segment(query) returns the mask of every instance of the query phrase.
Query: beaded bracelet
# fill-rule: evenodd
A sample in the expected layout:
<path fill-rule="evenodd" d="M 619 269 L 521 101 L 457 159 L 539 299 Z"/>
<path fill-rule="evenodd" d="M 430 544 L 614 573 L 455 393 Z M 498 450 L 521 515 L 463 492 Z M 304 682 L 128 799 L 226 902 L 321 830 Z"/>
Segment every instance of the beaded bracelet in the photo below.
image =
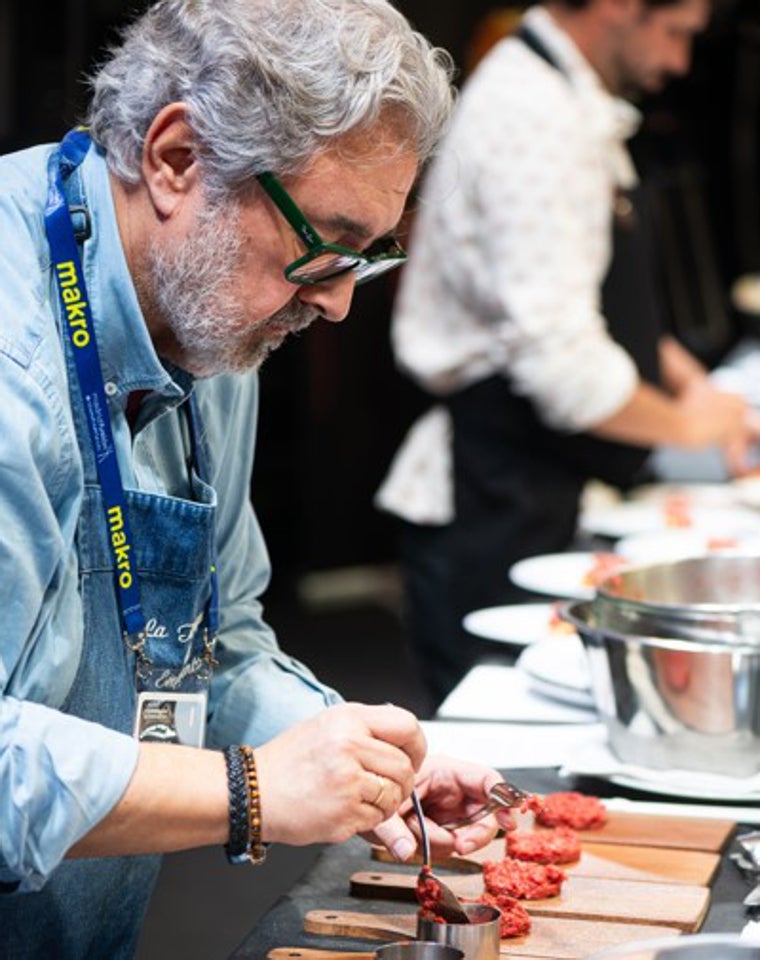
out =
<path fill-rule="evenodd" d="M 263 863 L 266 857 L 266 848 L 262 841 L 262 830 L 261 803 L 257 771 L 254 750 L 248 745 L 240 747 L 246 774 L 248 793 L 248 858 L 252 864 L 257 865 Z"/>

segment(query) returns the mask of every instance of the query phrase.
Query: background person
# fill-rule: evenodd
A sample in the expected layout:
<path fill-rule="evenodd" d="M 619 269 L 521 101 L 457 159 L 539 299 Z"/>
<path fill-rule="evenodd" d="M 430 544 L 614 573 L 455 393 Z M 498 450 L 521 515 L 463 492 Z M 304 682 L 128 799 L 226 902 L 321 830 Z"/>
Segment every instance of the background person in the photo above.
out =
<path fill-rule="evenodd" d="M 408 633 L 415 657 L 435 703 L 441 701 L 474 662 L 478 644 L 460 626 L 466 612 L 517 598 L 506 577 L 510 565 L 522 557 L 565 549 L 574 537 L 581 488 L 592 475 L 624 488 L 634 483 L 651 447 L 660 443 L 688 447 L 721 444 L 733 473 L 745 468 L 748 441 L 757 435 L 742 398 L 713 389 L 704 366 L 661 328 L 645 231 L 646 210 L 636 206 L 637 176 L 624 143 L 638 126 L 638 111 L 620 97 L 659 90 L 668 78 L 688 71 L 693 39 L 709 22 L 709 0 L 560 0 L 529 9 L 514 35 L 497 43 L 467 82 L 450 131 L 423 185 L 393 320 L 393 343 L 398 366 L 427 392 L 433 407 L 412 427 L 377 497 L 378 506 L 400 516 Z"/>

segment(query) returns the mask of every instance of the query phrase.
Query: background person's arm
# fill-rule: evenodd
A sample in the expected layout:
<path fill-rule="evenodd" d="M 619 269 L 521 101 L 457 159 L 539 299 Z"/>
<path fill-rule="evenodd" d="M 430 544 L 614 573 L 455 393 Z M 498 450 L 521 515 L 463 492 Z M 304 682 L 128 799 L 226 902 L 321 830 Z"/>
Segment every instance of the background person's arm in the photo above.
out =
<path fill-rule="evenodd" d="M 670 445 L 696 449 L 713 445 L 722 447 L 730 474 L 739 474 L 750 469 L 749 450 L 752 443 L 760 440 L 760 418 L 739 395 L 717 390 L 707 378 L 696 379 L 675 398 L 648 384 L 639 382 L 630 399 L 616 412 L 591 428 L 591 432 L 602 438 L 647 446 Z"/>
<path fill-rule="evenodd" d="M 707 379 L 709 370 L 677 340 L 672 335 L 663 335 L 659 341 L 658 352 L 661 379 L 663 387 L 668 393 L 674 396 L 678 396 L 686 390 Z"/>

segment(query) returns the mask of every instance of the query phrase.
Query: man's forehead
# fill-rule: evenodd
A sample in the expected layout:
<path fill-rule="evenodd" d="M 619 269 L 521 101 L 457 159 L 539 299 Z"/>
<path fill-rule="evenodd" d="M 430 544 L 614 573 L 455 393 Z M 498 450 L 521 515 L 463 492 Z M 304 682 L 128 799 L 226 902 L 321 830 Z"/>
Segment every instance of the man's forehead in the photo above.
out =
<path fill-rule="evenodd" d="M 342 151 L 326 151 L 312 161 L 302 173 L 283 181 L 297 201 L 316 215 L 320 215 L 338 231 L 366 233 L 368 238 L 378 231 L 374 220 L 381 209 L 401 211 L 415 179 L 417 170 L 417 159 L 412 153 L 386 149 L 380 152 L 374 151 L 360 156 Z"/>

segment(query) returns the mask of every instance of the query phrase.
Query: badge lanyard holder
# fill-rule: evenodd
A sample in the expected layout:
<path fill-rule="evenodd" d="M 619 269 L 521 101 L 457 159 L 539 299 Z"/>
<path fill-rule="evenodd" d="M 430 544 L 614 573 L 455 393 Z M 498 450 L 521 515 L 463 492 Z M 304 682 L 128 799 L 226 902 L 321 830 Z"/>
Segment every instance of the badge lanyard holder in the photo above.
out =
<path fill-rule="evenodd" d="M 48 194 L 45 212 L 45 226 L 52 257 L 52 264 L 62 310 L 64 328 L 71 347 L 102 492 L 109 543 L 114 563 L 115 584 L 122 624 L 124 642 L 136 656 L 136 678 L 138 691 L 135 734 L 138 739 L 180 743 L 197 746 L 203 746 L 208 691 L 218 624 L 218 585 L 215 563 L 210 568 L 210 596 L 205 609 L 202 633 L 207 669 L 202 676 L 195 675 L 191 689 L 159 690 L 150 688 L 154 669 L 146 651 L 146 618 L 142 609 L 137 571 L 131 560 L 132 535 L 101 370 L 93 320 L 78 248 L 64 186 L 65 181 L 83 161 L 92 141 L 84 128 L 76 128 L 67 135 L 48 162 Z M 187 409 L 193 459 L 199 475 L 203 476 L 203 451 L 194 399 L 191 395 Z"/>

